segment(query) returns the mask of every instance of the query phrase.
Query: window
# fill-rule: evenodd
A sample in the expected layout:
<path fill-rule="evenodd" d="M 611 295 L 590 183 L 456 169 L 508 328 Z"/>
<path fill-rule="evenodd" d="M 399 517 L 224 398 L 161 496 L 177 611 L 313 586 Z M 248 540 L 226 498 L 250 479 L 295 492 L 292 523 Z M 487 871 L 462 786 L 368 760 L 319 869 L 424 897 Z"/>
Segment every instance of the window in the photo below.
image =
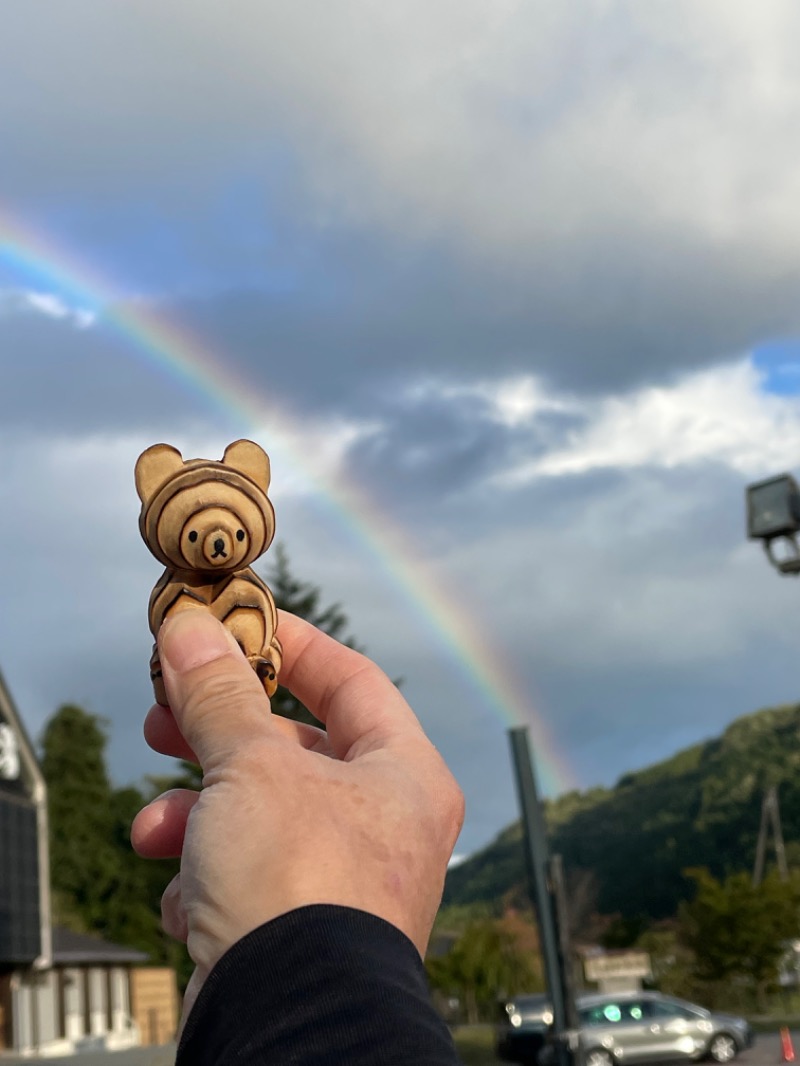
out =
<path fill-rule="evenodd" d="M 650 1005 L 653 1017 L 664 1020 L 669 1019 L 673 1019 L 696 1020 L 703 1016 L 698 1012 L 691 1009 L 679 1003 L 672 1001 L 653 1001 Z"/>
<path fill-rule="evenodd" d="M 579 1012 L 582 1025 L 591 1026 L 636 1024 L 644 1019 L 648 1013 L 649 1004 L 638 1001 L 630 1001 L 608 1000 L 583 1009 Z"/>

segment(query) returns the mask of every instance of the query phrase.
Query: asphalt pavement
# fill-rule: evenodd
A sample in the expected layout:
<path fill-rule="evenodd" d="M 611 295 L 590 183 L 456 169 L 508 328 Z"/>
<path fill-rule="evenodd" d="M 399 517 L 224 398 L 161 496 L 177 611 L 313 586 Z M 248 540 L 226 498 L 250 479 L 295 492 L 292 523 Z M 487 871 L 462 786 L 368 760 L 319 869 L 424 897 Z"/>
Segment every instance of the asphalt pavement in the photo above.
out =
<path fill-rule="evenodd" d="M 51 1066 L 174 1066 L 175 1044 L 155 1048 L 143 1048 L 114 1052 L 92 1051 L 76 1056 L 54 1058 L 22 1058 L 0 1054 L 0 1066 L 34 1066 L 39 1063 Z M 757 1034 L 753 1047 L 740 1054 L 735 1061 L 736 1066 L 778 1066 L 785 1061 L 782 1054 L 780 1033 Z M 800 1066 L 800 1030 L 793 1030 L 791 1034 L 798 1065 Z"/>
<path fill-rule="evenodd" d="M 757 1034 L 753 1047 L 740 1054 L 735 1062 L 741 1064 L 748 1064 L 748 1066 L 775 1066 L 785 1061 L 782 1054 L 780 1032 L 773 1033 Z M 794 1053 L 800 1064 L 800 1030 L 791 1030 L 791 1035 Z"/>
<path fill-rule="evenodd" d="M 39 1058 L 8 1056 L 0 1053 L 0 1066 L 32 1066 L 32 1064 L 46 1063 L 50 1066 L 173 1066 L 176 1048 L 174 1044 L 157 1047 L 140 1048 L 121 1051 L 88 1051 L 78 1055 L 53 1058 Z"/>

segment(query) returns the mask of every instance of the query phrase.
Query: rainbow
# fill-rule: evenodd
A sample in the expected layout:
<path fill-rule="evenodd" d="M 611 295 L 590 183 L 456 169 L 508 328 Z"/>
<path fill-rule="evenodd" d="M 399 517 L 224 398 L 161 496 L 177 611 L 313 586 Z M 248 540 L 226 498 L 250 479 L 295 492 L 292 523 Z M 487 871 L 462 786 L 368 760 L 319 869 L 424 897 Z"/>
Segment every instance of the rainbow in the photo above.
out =
<path fill-rule="evenodd" d="M 461 607 L 436 573 L 417 556 L 406 532 L 390 523 L 358 485 L 340 478 L 335 485 L 318 481 L 298 442 L 303 440 L 302 430 L 284 404 L 260 395 L 199 338 L 165 317 L 151 304 L 124 301 L 97 272 L 17 220 L 0 213 L 0 264 L 26 289 L 54 294 L 70 305 L 95 316 L 96 323 L 110 329 L 157 372 L 213 406 L 247 433 L 269 424 L 269 451 L 277 451 L 292 471 L 358 542 L 359 546 L 412 609 L 424 631 L 430 633 L 446 655 L 455 672 L 507 726 L 528 725 L 544 792 L 553 794 L 575 787 L 575 775 L 555 744 L 547 724 L 499 651 L 487 646 L 486 636 L 471 621 L 479 612 Z"/>

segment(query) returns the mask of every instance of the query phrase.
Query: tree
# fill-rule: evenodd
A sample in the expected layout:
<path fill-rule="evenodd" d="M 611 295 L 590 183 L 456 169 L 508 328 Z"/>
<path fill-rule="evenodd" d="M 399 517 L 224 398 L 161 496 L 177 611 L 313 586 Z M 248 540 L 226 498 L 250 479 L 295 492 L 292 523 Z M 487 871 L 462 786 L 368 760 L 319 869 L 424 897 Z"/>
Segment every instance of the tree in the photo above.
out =
<path fill-rule="evenodd" d="M 174 862 L 148 862 L 137 857 L 130 846 L 130 823 L 147 800 L 137 788 L 112 789 L 105 765 L 106 732 L 103 720 L 74 705 L 65 705 L 47 722 L 42 738 L 42 768 L 48 787 L 51 880 L 53 889 L 54 922 L 80 932 L 96 932 L 111 940 L 148 952 L 154 962 L 176 962 L 176 951 L 161 929 L 159 900 L 162 892 L 178 867 Z"/>
<path fill-rule="evenodd" d="M 47 723 L 42 738 L 42 769 L 48 788 L 51 876 L 61 919 L 73 926 L 88 929 L 103 929 L 105 906 L 117 880 L 118 857 L 112 844 L 112 789 L 106 773 L 104 755 L 107 739 L 103 721 L 74 705 L 63 705 Z"/>
<path fill-rule="evenodd" d="M 696 977 L 715 984 L 733 978 L 750 982 L 755 990 L 760 1008 L 764 1006 L 766 992 L 777 982 L 779 962 L 785 950 L 785 941 L 796 938 L 800 924 L 800 880 L 796 875 L 783 881 L 774 870 L 758 886 L 754 886 L 749 873 L 741 872 L 730 875 L 723 881 L 717 880 L 704 867 L 687 871 L 697 888 L 693 901 L 681 905 L 679 912 L 681 941 L 694 952 Z"/>
<path fill-rule="evenodd" d="M 676 919 L 660 922 L 646 930 L 638 939 L 635 946 L 639 950 L 647 953 L 650 959 L 653 982 L 661 993 L 701 1001 L 705 998 L 707 989 L 698 980 L 694 967 L 694 954 L 679 938 Z"/>
<path fill-rule="evenodd" d="M 346 615 L 339 603 L 322 606 L 322 589 L 310 583 L 301 581 L 291 573 L 287 551 L 279 542 L 272 553 L 272 568 L 265 574 L 265 579 L 273 594 L 277 607 L 305 619 L 346 646 L 362 651 L 351 635 L 346 635 L 349 623 Z M 271 701 L 272 713 L 299 721 L 320 725 L 316 718 L 286 689 L 280 685 Z"/>
<path fill-rule="evenodd" d="M 541 975 L 537 975 L 532 952 L 523 948 L 515 931 L 500 919 L 480 919 L 469 923 L 446 954 L 425 960 L 429 978 L 433 987 L 449 995 L 457 995 L 464 1002 L 468 1024 L 477 1023 L 481 1017 L 492 1016 L 498 999 L 502 995 L 521 990 L 532 991 L 541 986 Z"/>
<path fill-rule="evenodd" d="M 148 952 L 151 962 L 166 963 L 176 969 L 180 988 L 184 988 L 194 967 L 184 946 L 166 935 L 161 924 L 160 901 L 164 889 L 179 869 L 178 859 L 142 859 L 134 853 L 130 841 L 130 830 L 133 819 L 146 803 L 162 790 L 152 790 L 146 795 L 134 786 L 115 790 L 112 797 L 112 840 L 120 858 L 117 887 L 106 908 L 104 933 L 110 939 Z"/>

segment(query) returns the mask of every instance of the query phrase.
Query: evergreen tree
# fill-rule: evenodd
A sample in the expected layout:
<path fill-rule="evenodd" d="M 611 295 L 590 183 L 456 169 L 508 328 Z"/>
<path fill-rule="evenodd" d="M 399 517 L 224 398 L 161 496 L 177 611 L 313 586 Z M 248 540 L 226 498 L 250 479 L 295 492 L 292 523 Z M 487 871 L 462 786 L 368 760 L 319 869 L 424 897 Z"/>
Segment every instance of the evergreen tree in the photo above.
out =
<path fill-rule="evenodd" d="M 176 861 L 151 862 L 140 859 L 131 848 L 129 836 L 131 821 L 147 800 L 137 788 L 112 789 L 105 764 L 107 737 L 103 720 L 74 705 L 65 705 L 47 722 L 42 739 L 42 768 L 48 788 L 51 878 L 54 922 L 80 932 L 97 933 L 112 941 L 148 952 L 153 962 L 177 962 L 176 949 L 160 927 L 160 895 L 177 869 Z"/>
<path fill-rule="evenodd" d="M 130 832 L 132 821 L 145 804 L 162 790 L 145 795 L 138 788 L 126 787 L 114 791 L 112 798 L 112 841 L 120 859 L 117 886 L 107 905 L 104 932 L 108 939 L 148 952 L 151 963 L 165 963 L 176 968 L 180 987 L 185 987 L 193 967 L 184 946 L 168 937 L 161 925 L 160 899 L 167 885 L 179 869 L 179 859 L 145 860 L 136 855 L 130 843 Z"/>
<path fill-rule="evenodd" d="M 48 788 L 51 878 L 56 899 L 59 919 L 77 929 L 100 930 L 105 929 L 105 907 L 118 880 L 119 862 L 113 843 L 112 789 L 106 771 L 104 756 L 107 739 L 103 721 L 74 705 L 63 705 L 47 724 L 42 739 L 42 769 Z"/>
<path fill-rule="evenodd" d="M 272 567 L 264 577 L 272 592 L 277 607 L 305 619 L 346 646 L 361 650 L 351 635 L 346 635 L 349 620 L 339 603 L 323 606 L 321 589 L 310 583 L 299 580 L 291 571 L 287 551 L 279 542 L 272 553 Z M 271 701 L 272 713 L 295 720 L 320 725 L 317 719 L 290 693 L 280 685 Z"/>

